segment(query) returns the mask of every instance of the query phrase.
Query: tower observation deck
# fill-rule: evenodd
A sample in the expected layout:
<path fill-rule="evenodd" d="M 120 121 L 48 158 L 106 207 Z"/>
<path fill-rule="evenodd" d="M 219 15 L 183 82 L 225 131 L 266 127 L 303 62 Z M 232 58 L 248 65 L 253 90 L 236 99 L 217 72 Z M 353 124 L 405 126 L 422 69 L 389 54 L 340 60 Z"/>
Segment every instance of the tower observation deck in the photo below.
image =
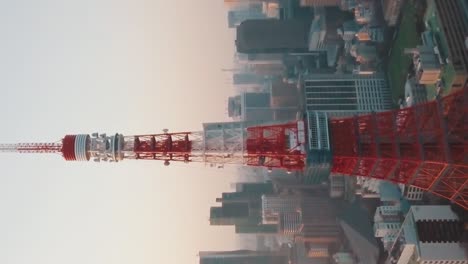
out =
<path fill-rule="evenodd" d="M 0 144 L 0 152 L 37 153 L 59 153 L 68 161 L 99 161 L 118 162 L 126 159 L 141 160 L 161 160 L 166 166 L 173 162 L 200 162 L 219 167 L 230 164 L 284 169 L 288 171 L 300 171 L 312 166 L 331 168 L 332 173 L 370 177 L 418 187 L 450 200 L 468 210 L 468 87 L 440 99 L 408 108 L 345 118 L 330 118 L 320 113 L 309 113 L 309 118 L 288 123 L 280 124 L 250 126 L 243 122 L 205 123 L 203 131 L 191 132 L 170 132 L 166 130 L 159 134 L 131 135 L 114 134 L 110 135 L 96 133 L 90 134 L 66 135 L 62 140 L 54 143 L 34 143 Z"/>

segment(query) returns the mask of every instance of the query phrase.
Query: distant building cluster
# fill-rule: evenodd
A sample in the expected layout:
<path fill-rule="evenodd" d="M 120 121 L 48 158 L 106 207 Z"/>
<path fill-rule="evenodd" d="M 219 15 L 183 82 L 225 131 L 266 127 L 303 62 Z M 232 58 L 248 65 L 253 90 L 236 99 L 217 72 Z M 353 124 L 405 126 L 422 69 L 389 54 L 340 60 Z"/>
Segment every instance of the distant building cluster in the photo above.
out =
<path fill-rule="evenodd" d="M 210 208 L 210 225 L 234 226 L 235 231 L 240 237 L 255 236 L 257 247 L 246 250 L 219 252 L 200 252 L 200 264 L 287 264 L 361 264 L 459 264 L 468 263 L 468 226 L 466 213 L 451 205 L 441 205 L 440 199 L 414 186 L 397 185 L 387 181 L 334 174 L 330 174 L 332 142 L 328 136 L 328 120 L 337 117 L 348 117 L 426 102 L 430 98 L 427 86 L 443 86 L 449 70 L 451 75 L 450 87 L 457 89 L 467 85 L 468 28 L 467 24 L 468 4 L 457 0 L 224 0 L 228 9 L 227 24 L 236 34 L 236 52 L 232 69 L 227 70 L 230 75 L 235 93 L 228 101 L 228 115 L 232 120 L 255 124 L 265 124 L 304 119 L 307 133 L 307 167 L 304 171 L 290 174 L 256 168 L 240 168 L 239 173 L 254 182 L 237 183 L 233 192 L 223 193 L 216 199 L 218 205 Z M 421 24 L 421 43 L 399 49 L 394 47 L 409 5 L 420 11 L 414 15 L 427 25 Z M 405 75 L 402 89 L 397 91 L 388 69 L 398 65 L 387 65 L 394 48 L 403 54 L 401 60 L 408 60 L 410 67 L 398 69 Z"/>
<path fill-rule="evenodd" d="M 420 2 L 416 9 L 419 13 L 414 14 L 414 23 L 417 24 L 414 40 L 420 43 L 418 45 L 402 47 L 404 41 L 396 41 L 392 48 L 400 49 L 404 48 L 403 54 L 411 58 L 410 65 L 412 69 L 408 69 L 406 81 L 410 80 L 424 89 L 429 91 L 428 95 L 433 99 L 438 96 L 462 89 L 468 85 L 468 47 L 467 43 L 468 29 L 468 4 L 462 0 L 425 0 Z M 405 87 L 405 96 L 406 100 L 414 101 L 412 95 L 407 93 Z M 389 6 L 395 5 L 394 2 L 405 2 L 403 1 L 387 1 L 392 2 Z"/>

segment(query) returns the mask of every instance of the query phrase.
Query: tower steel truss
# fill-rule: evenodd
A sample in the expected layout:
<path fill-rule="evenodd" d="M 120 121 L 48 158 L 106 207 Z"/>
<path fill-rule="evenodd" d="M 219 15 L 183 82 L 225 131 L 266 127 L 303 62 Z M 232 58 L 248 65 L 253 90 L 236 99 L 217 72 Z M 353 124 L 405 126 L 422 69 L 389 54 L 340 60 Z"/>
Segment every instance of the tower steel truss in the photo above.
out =
<path fill-rule="evenodd" d="M 332 172 L 344 174 L 368 177 L 416 186 L 450 200 L 468 210 L 468 114 L 468 87 L 462 90 L 440 99 L 408 108 L 347 118 L 331 119 L 330 124 L 330 134 L 332 142 L 333 163 Z"/>
<path fill-rule="evenodd" d="M 59 143 L 34 143 L 0 144 L 0 152 L 41 153 L 60 153 L 68 161 L 86 161 L 90 160 L 116 162 L 126 159 L 143 160 L 162 160 L 166 166 L 173 162 L 201 162 L 220 167 L 226 164 L 234 164 L 284 169 L 289 171 L 306 169 L 308 159 L 314 155 L 313 148 L 325 148 L 332 152 L 332 172 L 336 173 L 374 178 L 418 187 L 453 201 L 468 210 L 468 87 L 443 98 L 427 103 L 397 110 L 370 114 L 348 118 L 333 118 L 328 120 L 328 125 L 325 117 L 316 119 L 327 135 L 313 129 L 306 130 L 303 120 L 283 124 L 248 126 L 241 122 L 205 123 L 203 131 L 170 133 L 166 130 L 159 134 L 125 136 L 120 134 L 109 135 L 96 133 L 91 134 L 66 135 Z M 317 141 L 311 140 L 315 132 Z"/>

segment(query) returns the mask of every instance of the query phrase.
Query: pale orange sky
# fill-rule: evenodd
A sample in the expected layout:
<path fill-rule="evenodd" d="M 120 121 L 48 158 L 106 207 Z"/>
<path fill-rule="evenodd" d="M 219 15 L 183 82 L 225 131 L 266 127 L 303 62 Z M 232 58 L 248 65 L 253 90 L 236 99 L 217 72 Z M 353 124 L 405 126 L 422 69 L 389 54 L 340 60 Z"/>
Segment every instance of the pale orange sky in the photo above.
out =
<path fill-rule="evenodd" d="M 222 1 L 151 0 L 17 0 L 0 2 L 0 85 L 3 99 L 0 108 L 2 127 L 0 142 L 35 141 L 57 141 L 66 133 L 118 132 L 125 134 L 158 133 L 165 127 L 172 131 L 201 129 L 201 122 L 226 120 L 226 101 L 230 88 L 221 69 L 231 65 L 234 46 L 234 33 L 227 29 L 226 14 Z M 209 208 L 222 191 L 228 191 L 233 178 L 231 169 L 220 170 L 208 169 L 201 166 L 171 165 L 168 169 L 158 162 L 126 161 L 119 164 L 72 163 L 63 161 L 60 156 L 14 155 L 1 155 L 0 162 L 3 172 L 0 176 L 0 263 L 10 264 L 133 263 L 198 263 L 198 250 L 228 250 L 234 247 L 234 232 L 233 228 L 209 227 Z"/>

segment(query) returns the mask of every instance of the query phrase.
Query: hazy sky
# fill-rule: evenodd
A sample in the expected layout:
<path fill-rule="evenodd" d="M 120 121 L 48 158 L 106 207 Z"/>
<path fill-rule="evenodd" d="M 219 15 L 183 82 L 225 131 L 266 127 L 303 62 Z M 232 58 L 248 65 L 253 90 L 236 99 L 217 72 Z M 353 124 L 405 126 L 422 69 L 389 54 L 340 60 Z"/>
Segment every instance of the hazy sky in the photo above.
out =
<path fill-rule="evenodd" d="M 165 127 L 172 131 L 201 129 L 201 122 L 226 120 L 226 100 L 230 90 L 221 68 L 231 66 L 234 34 L 227 29 L 226 12 L 221 0 L 13 0 L 0 0 L 0 119 L 2 123 L 0 142 L 58 141 L 67 133 L 118 132 L 125 134 L 158 133 Z M 160 162 L 126 161 L 118 164 L 65 162 L 59 155 L 0 155 L 0 264 L 127 263 L 197 263 L 198 250 L 232 250 L 234 243 L 234 229 L 208 226 L 209 208 L 222 191 L 228 191 L 232 170 L 217 170 L 196 166 L 174 165 L 165 168 Z"/>

